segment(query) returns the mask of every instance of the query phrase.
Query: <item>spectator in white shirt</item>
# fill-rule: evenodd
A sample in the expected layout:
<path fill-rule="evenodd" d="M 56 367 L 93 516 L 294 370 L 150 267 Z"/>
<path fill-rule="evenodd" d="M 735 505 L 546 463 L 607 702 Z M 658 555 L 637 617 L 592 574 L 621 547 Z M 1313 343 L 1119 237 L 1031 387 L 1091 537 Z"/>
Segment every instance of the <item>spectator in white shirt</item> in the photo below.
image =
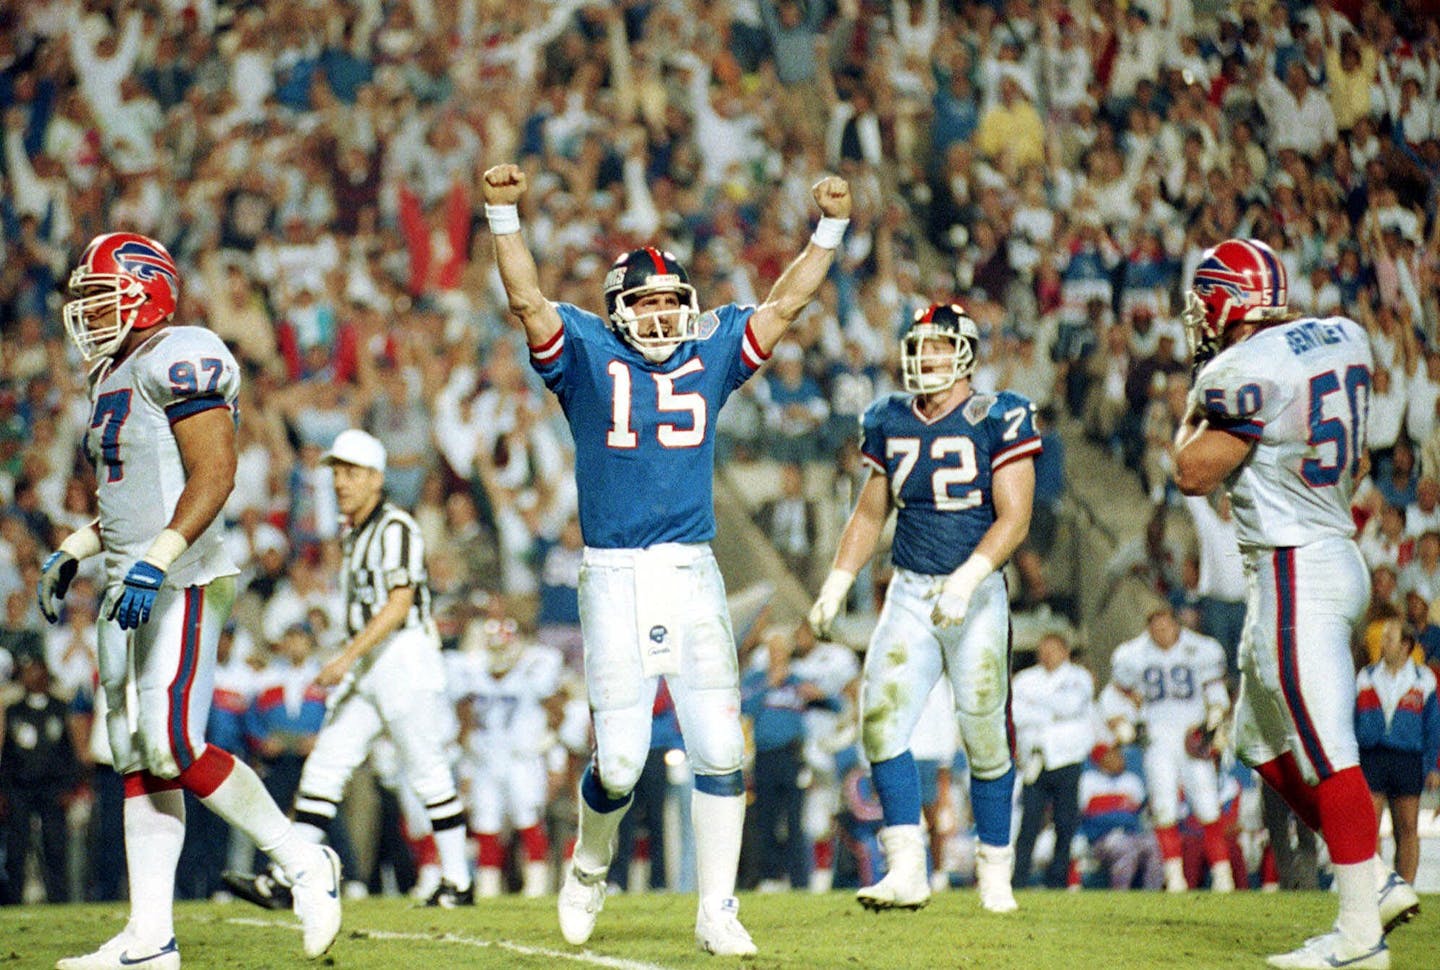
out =
<path fill-rule="evenodd" d="M 1433 603 L 1440 598 L 1440 529 L 1432 527 L 1425 530 L 1420 536 L 1416 544 L 1415 558 L 1401 570 L 1397 578 L 1399 591 L 1403 595 L 1413 591 L 1417 592 L 1428 602 Z"/>
<path fill-rule="evenodd" d="M 1228 493 L 1223 493 L 1214 507 L 1206 497 L 1187 497 L 1185 501 L 1194 522 L 1200 561 L 1198 588 L 1201 632 L 1219 641 L 1225 648 L 1229 670 L 1237 671 L 1238 648 L 1244 623 L 1247 588 L 1243 559 L 1239 552 L 1232 506 Z"/>
<path fill-rule="evenodd" d="M 1367 441 L 1372 454 L 1372 460 L 1378 462 L 1379 458 L 1393 448 L 1403 429 L 1407 399 L 1405 384 L 1395 381 L 1389 368 L 1377 364 L 1373 375 L 1370 396 Z"/>
<path fill-rule="evenodd" d="M 1405 512 L 1405 532 L 1407 536 L 1417 537 L 1430 530 L 1440 530 L 1440 480 L 1427 475 L 1422 477 L 1417 485 L 1415 501 L 1407 506 Z"/>
<path fill-rule="evenodd" d="M 1382 506 L 1378 514 L 1371 515 L 1361 532 L 1358 543 L 1368 567 L 1372 569 L 1383 564 L 1398 570 L 1409 563 L 1414 551 L 1414 538 L 1404 534 L 1404 511 L 1387 503 Z"/>
<path fill-rule="evenodd" d="M 1436 426 L 1436 406 L 1440 399 L 1440 351 L 1428 350 L 1410 379 L 1407 392 L 1406 433 L 1412 442 L 1422 444 L 1429 439 Z"/>
<path fill-rule="evenodd" d="M 1257 100 L 1270 129 L 1270 144 L 1274 150 L 1292 149 L 1312 159 L 1320 157 L 1326 147 L 1336 142 L 1337 132 L 1333 110 L 1325 94 L 1311 85 L 1302 63 L 1292 60 L 1286 70 L 1286 79 L 1283 84 L 1271 73 L 1266 72 L 1257 86 Z"/>
<path fill-rule="evenodd" d="M 1047 805 L 1053 817 L 1056 838 L 1054 853 L 1044 876 L 1047 888 L 1063 888 L 1067 885 L 1071 843 L 1079 824 L 1078 786 L 1085 762 L 1095 741 L 1094 679 L 1089 671 L 1071 662 L 1071 645 L 1063 634 L 1052 632 L 1042 636 L 1036 647 L 1038 663 L 1016 674 L 1011 688 L 1017 747 L 1024 772 L 1022 819 L 1016 845 L 1013 884 L 1017 889 L 1028 885 L 1035 842 L 1044 826 Z"/>

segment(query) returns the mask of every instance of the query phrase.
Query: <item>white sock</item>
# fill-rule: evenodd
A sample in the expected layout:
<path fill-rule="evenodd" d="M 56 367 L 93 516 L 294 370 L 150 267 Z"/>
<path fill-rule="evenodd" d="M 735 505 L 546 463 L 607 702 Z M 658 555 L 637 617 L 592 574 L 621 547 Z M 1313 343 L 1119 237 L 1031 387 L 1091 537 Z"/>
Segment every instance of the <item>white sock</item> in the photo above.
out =
<path fill-rule="evenodd" d="M 259 778 L 249 766 L 237 759 L 226 777 L 203 801 L 206 806 L 226 821 L 247 835 L 253 842 L 289 875 L 313 858 L 308 841 L 295 837 L 294 826 L 277 805 Z"/>
<path fill-rule="evenodd" d="M 701 902 L 732 897 L 734 893 L 745 815 L 745 795 L 719 796 L 695 790 L 692 794 L 692 820 L 695 833 L 697 886 Z"/>
<path fill-rule="evenodd" d="M 1372 946 L 1383 937 L 1375 886 L 1374 859 L 1360 863 L 1333 866 L 1335 882 L 1339 897 L 1339 915 L 1335 925 L 1347 939 L 1359 945 Z"/>
<path fill-rule="evenodd" d="M 435 830 L 434 836 L 443 878 L 462 892 L 471 885 L 471 877 L 469 865 L 466 855 L 466 831 L 464 826 L 455 826 L 448 828 Z"/>
<path fill-rule="evenodd" d="M 123 821 L 131 910 L 129 929 L 141 943 L 158 947 L 165 945 L 174 937 L 173 908 L 175 874 L 185 836 L 185 811 L 183 790 L 175 789 L 128 797 L 124 800 Z"/>
<path fill-rule="evenodd" d="M 1377 853 L 1373 858 L 1373 870 L 1375 889 L 1379 890 L 1384 888 L 1388 881 L 1390 876 L 1394 871 L 1393 867 L 1388 864 L 1381 855 Z"/>
<path fill-rule="evenodd" d="M 619 825 L 631 803 L 628 799 L 623 807 L 607 813 L 596 812 L 581 795 L 579 801 L 579 818 L 577 839 L 573 856 L 574 863 L 587 873 L 607 871 L 613 854 L 616 836 Z"/>

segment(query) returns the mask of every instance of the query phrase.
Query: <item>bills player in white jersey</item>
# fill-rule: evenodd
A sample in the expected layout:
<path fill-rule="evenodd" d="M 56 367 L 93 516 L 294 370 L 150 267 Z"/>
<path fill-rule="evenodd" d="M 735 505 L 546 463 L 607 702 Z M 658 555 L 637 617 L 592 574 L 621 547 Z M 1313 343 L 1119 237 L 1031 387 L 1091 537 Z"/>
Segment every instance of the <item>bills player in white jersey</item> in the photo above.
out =
<path fill-rule="evenodd" d="M 487 169 L 482 186 L 499 270 L 511 311 L 525 330 L 532 365 L 559 401 L 574 438 L 583 554 L 579 592 L 588 699 L 594 716 L 595 758 L 580 780 L 578 841 L 556 903 L 560 930 L 572 946 L 588 942 L 605 899 L 605 882 L 617 831 L 648 755 L 654 698 L 662 675 L 673 697 L 694 776 L 691 810 L 696 836 L 697 946 L 713 955 L 754 955 L 757 947 L 739 920 L 734 890 L 745 811 L 738 663 L 723 582 L 712 552 L 715 418 L 732 392 L 751 378 L 819 290 L 849 222 L 852 201 L 848 182 L 831 175 L 816 183 L 811 192 L 824 215 L 808 245 L 779 277 L 760 306 L 729 304 L 701 313 L 698 295 L 675 256 L 649 246 L 620 255 L 604 279 L 606 318 L 547 298 L 539 286 L 539 270 L 520 232 L 517 203 L 526 191 L 527 175 L 513 163 Z"/>
<path fill-rule="evenodd" d="M 1349 502 L 1364 465 L 1372 355 L 1364 329 L 1347 318 L 1306 319 L 1288 310 L 1285 269 L 1272 250 L 1256 240 L 1231 239 L 1206 252 L 1194 274 L 1184 317 L 1196 367 L 1190 414 L 1176 433 L 1176 483 L 1186 495 L 1205 495 L 1223 483 L 1231 495 L 1249 588 L 1234 731 L 1237 755 L 1285 798 L 1298 817 L 1324 837 L 1334 866 L 1340 913 L 1333 930 L 1269 961 L 1276 968 L 1389 967 L 1384 932 L 1419 910 L 1415 892 L 1377 859 L 1375 810 L 1359 764 L 1353 721 L 1357 685 L 1350 652 L 1351 634 L 1369 599 L 1369 574 L 1354 538 Z"/>
<path fill-rule="evenodd" d="M 449 659 L 448 686 L 457 707 L 462 753 L 457 772 L 468 783 L 467 802 L 471 829 L 479 837 L 478 895 L 486 898 L 501 895 L 504 853 L 500 838 L 507 824 L 520 840 L 526 857 L 522 893 L 531 898 L 547 893 L 549 844 L 542 818 L 548 783 L 545 752 L 550 736 L 544 703 L 557 693 L 563 662 L 558 649 L 522 640 L 515 619 L 501 615 L 474 620 L 467 628 L 458 651 Z"/>
<path fill-rule="evenodd" d="M 131 906 L 127 927 L 92 954 L 58 961 L 58 970 L 119 970 L 139 964 L 150 970 L 174 970 L 181 965 L 173 924 L 174 881 L 185 830 L 184 791 L 188 791 L 274 857 L 296 887 L 293 904 L 304 926 L 304 952 L 314 958 L 327 951 L 340 927 L 339 861 L 331 850 L 305 843 L 248 766 L 205 740 L 219 638 L 233 600 L 236 569 L 225 550 L 218 515 L 232 489 L 236 464 L 238 366 L 225 344 L 209 330 L 172 324 L 179 296 L 179 270 L 162 244 L 136 233 L 101 234 L 88 245 L 69 281 L 71 298 L 64 307 L 65 328 L 90 368 L 92 414 L 85 447 L 96 469 L 99 518 L 66 538 L 44 564 L 38 590 L 40 609 L 52 623 L 80 559 L 103 553 L 107 580 L 98 625 L 98 663 L 114 766 L 125 778 L 124 828 Z"/>
<path fill-rule="evenodd" d="M 1226 684 L 1224 648 L 1218 641 L 1182 627 L 1169 605 L 1153 610 L 1141 635 L 1119 645 L 1113 653 L 1110 697 L 1124 698 L 1122 710 L 1104 712 L 1117 736 L 1123 736 L 1134 722 L 1144 725 L 1144 770 L 1152 816 L 1164 863 L 1167 891 L 1187 891 L 1179 829 L 1181 790 L 1203 828 L 1205 852 L 1214 892 L 1234 891 L 1219 797 L 1217 766 L 1211 755 L 1226 745 L 1221 732 L 1231 710 Z M 1193 739 L 1207 736 L 1211 743 L 1198 747 Z"/>
<path fill-rule="evenodd" d="M 892 507 L 897 515 L 891 556 L 896 568 L 865 659 L 861 693 L 862 742 L 886 822 L 879 834 L 889 870 L 879 882 L 858 891 L 858 902 L 870 909 L 918 908 L 929 903 L 919 777 L 910 748 L 911 736 L 938 677 L 947 676 L 953 689 L 955 714 L 971 768 L 970 794 L 977 835 L 977 883 L 982 906 L 992 912 L 1014 912 L 1010 834 L 1015 774 L 1009 709 L 1010 615 L 1002 567 L 1028 533 L 1034 488 L 1034 457 L 1043 447 L 1033 425 L 1033 404 L 1013 392 L 976 393 L 971 386 L 979 340 L 978 326 L 958 304 L 935 304 L 917 312 L 901 344 L 905 391 L 880 398 L 863 414 L 861 453 L 871 471 L 842 535 L 833 566 L 810 613 L 810 623 L 822 637 L 837 614 L 856 574 L 873 553 Z"/>

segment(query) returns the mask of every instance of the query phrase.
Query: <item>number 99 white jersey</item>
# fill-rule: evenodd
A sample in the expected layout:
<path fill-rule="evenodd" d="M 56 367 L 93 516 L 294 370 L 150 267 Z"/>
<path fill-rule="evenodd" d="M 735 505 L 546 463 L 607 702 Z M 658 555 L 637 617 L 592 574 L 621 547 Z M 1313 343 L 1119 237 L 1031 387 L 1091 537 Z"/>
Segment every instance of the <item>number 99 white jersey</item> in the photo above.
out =
<path fill-rule="evenodd" d="M 1349 507 L 1367 437 L 1372 355 L 1365 330 L 1348 318 L 1334 317 L 1322 320 L 1307 318 L 1268 327 L 1222 352 L 1199 372 L 1193 391 L 1210 425 L 1255 442 L 1253 451 L 1228 480 L 1241 548 L 1298 547 L 1333 535 L 1351 537 L 1355 530 Z"/>

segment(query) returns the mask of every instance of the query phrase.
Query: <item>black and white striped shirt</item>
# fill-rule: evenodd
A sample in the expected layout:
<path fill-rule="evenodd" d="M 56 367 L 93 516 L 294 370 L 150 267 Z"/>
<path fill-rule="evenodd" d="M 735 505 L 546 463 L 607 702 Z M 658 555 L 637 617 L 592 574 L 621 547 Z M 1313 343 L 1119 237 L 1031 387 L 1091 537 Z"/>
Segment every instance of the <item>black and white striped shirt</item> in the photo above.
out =
<path fill-rule="evenodd" d="M 386 602 L 392 590 L 407 586 L 415 587 L 414 600 L 402 626 L 408 628 L 421 626 L 429 621 L 431 614 L 430 594 L 424 561 L 423 541 L 417 524 L 407 512 L 383 499 L 367 518 L 345 534 L 342 546 L 343 554 L 342 593 L 345 599 L 347 631 L 350 636 L 357 634 Z"/>

